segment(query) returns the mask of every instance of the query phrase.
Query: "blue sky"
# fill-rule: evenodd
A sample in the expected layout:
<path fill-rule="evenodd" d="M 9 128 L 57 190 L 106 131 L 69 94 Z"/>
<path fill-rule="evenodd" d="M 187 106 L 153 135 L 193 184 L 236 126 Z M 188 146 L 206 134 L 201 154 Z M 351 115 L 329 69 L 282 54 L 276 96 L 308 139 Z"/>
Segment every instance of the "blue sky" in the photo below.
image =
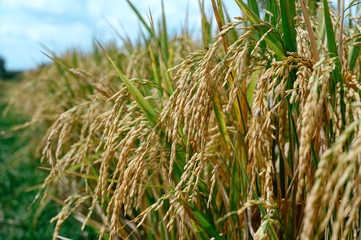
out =
<path fill-rule="evenodd" d="M 95 39 L 104 42 L 112 39 L 116 39 L 116 35 L 107 22 L 108 21 L 120 32 L 125 32 L 132 37 L 136 37 L 139 32 L 139 23 L 135 15 L 128 6 L 125 0 L 0 0 L 0 55 L 6 59 L 6 68 L 10 70 L 24 70 L 33 68 L 42 63 L 49 61 L 42 53 L 43 49 L 42 44 L 59 54 L 70 48 L 76 48 L 87 52 L 91 47 Z M 189 25 L 194 28 L 200 25 L 198 1 L 194 0 L 164 0 L 168 28 L 174 32 L 179 31 L 184 21 L 187 5 L 189 5 Z M 155 20 L 160 18 L 161 10 L 161 0 L 132 0 L 146 19 L 149 8 Z M 239 16 L 240 12 L 233 0 L 224 0 L 231 16 Z M 211 11 L 210 0 L 205 0 L 206 10 Z"/>

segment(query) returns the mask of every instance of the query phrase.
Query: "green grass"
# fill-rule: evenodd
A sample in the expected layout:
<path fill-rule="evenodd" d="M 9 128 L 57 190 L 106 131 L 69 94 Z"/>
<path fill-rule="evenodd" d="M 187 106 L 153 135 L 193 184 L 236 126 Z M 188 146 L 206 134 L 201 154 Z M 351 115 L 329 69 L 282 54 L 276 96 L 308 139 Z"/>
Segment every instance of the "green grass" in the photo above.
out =
<path fill-rule="evenodd" d="M 60 211 L 61 206 L 52 201 L 48 201 L 41 205 L 38 200 L 32 205 L 40 185 L 48 173 L 38 169 L 40 165 L 40 159 L 34 156 L 34 143 L 28 144 L 32 137 L 27 134 L 36 135 L 44 134 L 33 127 L 30 133 L 28 130 L 21 130 L 13 132 L 6 132 L 10 129 L 26 122 L 28 118 L 10 110 L 6 115 L 1 115 L 0 120 L 0 132 L 5 131 L 5 134 L 0 134 L 0 239 L 14 239 L 35 240 L 52 239 L 55 223 L 50 223 L 50 220 Z M 60 235 L 74 239 L 96 239 L 97 233 L 87 226 L 85 233 L 80 231 L 81 223 L 72 218 L 71 220 L 65 223 Z M 16 79 L 10 81 L 0 82 L 0 110 L 1 114 L 5 110 L 6 104 L 3 98 L 5 92 L 11 86 L 15 87 L 22 83 Z"/>

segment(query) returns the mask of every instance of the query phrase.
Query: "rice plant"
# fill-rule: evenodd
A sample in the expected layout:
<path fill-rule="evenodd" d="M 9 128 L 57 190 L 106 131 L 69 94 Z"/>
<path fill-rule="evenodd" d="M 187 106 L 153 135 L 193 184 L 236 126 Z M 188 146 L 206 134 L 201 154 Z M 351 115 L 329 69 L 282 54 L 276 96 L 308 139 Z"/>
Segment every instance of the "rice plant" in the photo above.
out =
<path fill-rule="evenodd" d="M 359 1 L 354 0 L 348 5 L 339 0 L 335 11 L 327 1 L 268 0 L 264 2 L 235 0 L 243 15 L 229 17 L 220 0 L 212 0 L 213 18 L 207 17 L 201 1 L 202 40 L 200 45 L 185 28 L 183 36 L 169 37 L 164 14 L 157 33 L 150 13 L 148 21 L 142 18 L 135 5 L 127 1 L 138 16 L 146 32 L 136 44 L 124 38 L 124 48 L 104 47 L 99 42 L 92 56 L 79 57 L 75 53 L 60 57 L 52 56 L 55 63 L 38 70 L 24 82 L 39 94 L 19 94 L 31 107 L 40 103 L 29 124 L 43 124 L 48 129 L 43 141 L 42 160 L 50 164 L 49 173 L 38 196 L 44 200 L 49 196 L 63 203 L 63 210 L 52 220 L 56 222 L 54 240 L 58 237 L 61 224 L 72 214 L 85 225 L 90 225 L 99 230 L 99 239 L 354 239 L 360 238 L 361 173 L 360 164 L 361 149 L 360 48 Z M 35 77 L 41 78 L 41 86 L 33 86 Z M 212 20 L 219 29 L 213 37 Z M 15 97 L 12 105 L 17 105 L 19 98 Z"/>

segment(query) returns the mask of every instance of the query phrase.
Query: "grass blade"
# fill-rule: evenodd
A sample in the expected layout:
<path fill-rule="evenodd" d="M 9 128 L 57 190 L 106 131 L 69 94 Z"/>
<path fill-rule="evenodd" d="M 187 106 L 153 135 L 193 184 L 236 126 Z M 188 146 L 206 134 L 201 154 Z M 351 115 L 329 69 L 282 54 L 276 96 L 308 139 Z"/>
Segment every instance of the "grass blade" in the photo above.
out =
<path fill-rule="evenodd" d="M 97 40 L 97 42 L 102 50 L 113 66 L 116 70 L 122 82 L 125 84 L 129 91 L 135 99 L 145 115 L 150 122 L 153 126 L 156 124 L 157 118 L 158 118 L 156 113 L 149 103 L 148 103 L 144 97 L 134 85 L 120 70 L 116 65 L 107 52 L 99 42 Z"/>
<path fill-rule="evenodd" d="M 261 36 L 265 35 L 266 33 L 265 40 L 267 44 L 270 48 L 275 54 L 277 59 L 281 61 L 282 57 L 286 56 L 286 52 L 284 48 L 282 40 L 280 38 L 272 28 L 267 24 L 262 21 L 242 0 L 236 0 L 236 2 L 246 17 L 253 25 L 257 25 L 257 30 Z"/>
<path fill-rule="evenodd" d="M 356 63 L 356 61 L 360 54 L 360 46 L 358 45 L 361 41 L 361 38 L 359 37 L 357 37 L 356 42 L 355 40 L 356 44 L 356 45 L 352 47 L 351 52 L 349 59 L 349 65 L 351 72 L 354 68 Z"/>
<path fill-rule="evenodd" d="M 296 16 L 295 1 L 291 0 L 280 0 L 281 10 L 282 28 L 284 36 L 284 39 L 287 51 L 293 52 L 297 52 L 297 48 L 296 37 L 297 35 L 294 23 L 294 17 Z"/>
<path fill-rule="evenodd" d="M 213 99 L 213 104 L 215 116 L 218 122 L 218 125 L 224 142 L 225 148 L 227 152 L 228 156 L 231 156 L 230 151 L 231 153 L 231 148 L 229 136 L 227 130 L 227 128 L 224 115 L 222 109 L 220 102 L 219 96 L 215 95 Z"/>
<path fill-rule="evenodd" d="M 161 66 L 160 69 L 162 77 L 166 87 L 166 91 L 169 96 L 174 92 L 174 88 L 173 88 L 170 76 L 167 70 L 167 66 L 166 66 L 164 58 L 162 54 L 160 46 L 156 36 L 153 19 L 150 11 L 149 13 L 151 25 L 153 31 L 153 35 L 156 43 L 157 48 Z"/>
<path fill-rule="evenodd" d="M 149 53 L 151 58 L 152 66 L 153 73 L 154 79 L 157 85 L 161 86 L 161 85 L 160 79 L 157 67 L 157 62 L 155 58 L 154 54 L 150 45 L 148 44 Z M 163 93 L 162 90 L 158 89 L 158 94 L 160 99 L 164 98 L 163 97 Z"/>
<path fill-rule="evenodd" d="M 327 39 L 328 49 L 331 55 L 333 55 L 330 57 L 334 57 L 337 56 L 337 50 L 335 36 L 334 32 L 331 18 L 329 10 L 329 6 L 327 0 L 323 0 L 324 8 L 325 28 L 326 26 Z"/>
<path fill-rule="evenodd" d="M 202 227 L 206 230 L 207 233 L 213 237 L 213 239 L 220 240 L 224 239 L 223 238 L 219 236 L 219 234 L 215 231 L 216 227 L 211 224 L 203 214 L 194 207 L 190 205 L 189 206 L 187 202 L 185 202 L 190 208 Z"/>
<path fill-rule="evenodd" d="M 136 8 L 131 2 L 130 0 L 126 0 L 129 5 L 136 14 L 138 17 L 138 18 L 146 29 L 147 29 L 148 33 L 153 37 L 154 37 L 153 32 L 152 33 L 151 29 L 146 22 L 139 12 Z"/>
<path fill-rule="evenodd" d="M 268 11 L 272 14 L 266 14 L 265 16 L 265 20 L 266 22 L 270 22 L 272 26 L 276 26 L 278 22 L 279 14 L 279 10 L 277 1 L 273 0 L 269 1 L 268 0 L 267 7 L 267 11 Z"/>
<path fill-rule="evenodd" d="M 327 37 L 328 48 L 330 56 L 336 58 L 335 63 L 335 68 L 332 73 L 335 82 L 331 87 L 332 95 L 335 100 L 336 83 L 341 83 L 341 85 L 343 84 L 341 76 L 341 66 L 340 61 L 338 57 L 335 37 L 331 18 L 330 16 L 329 7 L 327 0 L 323 0 L 324 10 L 325 25 L 326 29 Z M 345 122 L 345 105 L 343 101 L 341 101 L 341 105 L 342 123 L 344 126 Z M 343 87 L 341 87 L 340 96 L 342 100 L 344 95 L 343 91 Z"/>
<path fill-rule="evenodd" d="M 162 11 L 162 24 L 163 30 L 161 33 L 162 38 L 161 39 L 161 46 L 163 51 L 164 61 L 166 63 L 168 63 L 169 57 L 168 37 L 168 33 L 167 30 L 165 14 L 164 5 L 164 0 L 161 1 Z M 155 36 L 155 32 L 153 30 L 154 34 Z"/>
<path fill-rule="evenodd" d="M 339 58 L 342 63 L 343 60 L 343 33 L 344 17 L 344 12 L 345 4 L 345 0 L 342 0 L 341 11 L 340 28 L 339 40 L 338 51 Z"/>
<path fill-rule="evenodd" d="M 253 12 L 259 17 L 260 17 L 259 11 L 258 4 L 256 0 L 249 0 L 247 1 L 248 5 Z"/>

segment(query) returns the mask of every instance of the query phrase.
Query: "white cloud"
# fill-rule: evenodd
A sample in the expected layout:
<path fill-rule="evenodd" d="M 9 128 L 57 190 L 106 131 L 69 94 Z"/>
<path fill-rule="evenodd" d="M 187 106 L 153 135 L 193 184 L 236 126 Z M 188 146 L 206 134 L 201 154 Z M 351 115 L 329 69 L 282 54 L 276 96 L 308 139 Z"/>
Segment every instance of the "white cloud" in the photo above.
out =
<path fill-rule="evenodd" d="M 9 68 L 18 69 L 26 69 L 34 67 L 40 62 L 46 59 L 41 52 L 40 42 L 57 52 L 64 51 L 66 48 L 83 46 L 84 49 L 90 48 L 94 36 L 100 40 L 105 41 L 116 37 L 113 31 L 105 19 L 106 19 L 123 34 L 122 25 L 128 35 L 135 37 L 138 33 L 138 28 L 140 24 L 135 14 L 129 7 L 125 0 L 31 0 L 0 0 L 0 8 L 2 12 L 0 15 L 0 21 L 7 24 L 0 24 L 0 54 L 6 58 Z M 172 33 L 179 29 L 184 22 L 185 13 L 187 8 L 187 1 L 169 0 L 164 0 L 165 9 L 167 21 L 167 26 Z M 154 21 L 160 20 L 161 8 L 161 0 L 131 0 L 145 19 L 148 20 L 148 11 L 150 8 Z M 189 23 L 191 27 L 200 24 L 200 14 L 198 5 L 198 1 L 188 0 L 189 8 Z M 211 10 L 210 1 L 206 0 L 206 7 L 208 13 Z M 225 3 L 231 3 L 235 6 L 233 0 L 226 0 Z M 232 12 L 238 8 L 232 7 Z"/>

